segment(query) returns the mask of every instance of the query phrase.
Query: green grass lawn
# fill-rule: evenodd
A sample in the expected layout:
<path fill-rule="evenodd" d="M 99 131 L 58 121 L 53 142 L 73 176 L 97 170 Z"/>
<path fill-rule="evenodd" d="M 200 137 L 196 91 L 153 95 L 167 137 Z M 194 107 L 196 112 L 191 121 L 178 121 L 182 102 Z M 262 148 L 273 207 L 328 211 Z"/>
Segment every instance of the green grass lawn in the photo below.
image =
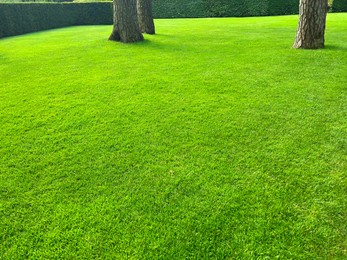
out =
<path fill-rule="evenodd" d="M 129 45 L 107 41 L 112 26 L 73 27 L 8 38 L 0 41 L 0 259 L 257 259 L 347 259 L 347 14 L 328 14 L 326 50 L 292 50 L 298 16 L 247 18 L 156 20 L 157 36 L 146 36 L 146 42 Z"/>

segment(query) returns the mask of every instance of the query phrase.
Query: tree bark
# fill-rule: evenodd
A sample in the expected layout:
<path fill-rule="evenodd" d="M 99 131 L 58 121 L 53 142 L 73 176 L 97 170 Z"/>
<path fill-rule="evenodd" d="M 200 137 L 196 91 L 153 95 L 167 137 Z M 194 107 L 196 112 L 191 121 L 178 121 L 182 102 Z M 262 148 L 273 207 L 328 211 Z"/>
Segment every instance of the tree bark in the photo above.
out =
<path fill-rule="evenodd" d="M 114 24 L 112 33 L 109 38 L 109 40 L 116 41 L 124 42 L 125 43 L 129 43 L 141 41 L 144 39 L 139 27 L 138 19 L 137 17 L 136 0 L 113 0 L 114 16 Z"/>
<path fill-rule="evenodd" d="M 300 17 L 296 37 L 292 48 L 315 49 L 324 48 L 324 38 L 326 22 L 326 18 L 328 9 L 328 0 L 300 0 L 299 13 Z"/>
<path fill-rule="evenodd" d="M 152 12 L 152 0 L 137 0 L 137 8 L 139 24 L 141 32 L 149 34 L 155 34 L 155 29 L 153 17 Z"/>

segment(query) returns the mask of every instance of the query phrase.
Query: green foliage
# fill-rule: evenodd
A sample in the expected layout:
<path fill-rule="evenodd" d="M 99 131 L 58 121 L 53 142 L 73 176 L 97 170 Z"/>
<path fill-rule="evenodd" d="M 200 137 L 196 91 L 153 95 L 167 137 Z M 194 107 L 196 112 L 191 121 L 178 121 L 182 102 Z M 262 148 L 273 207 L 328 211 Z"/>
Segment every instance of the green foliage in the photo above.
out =
<path fill-rule="evenodd" d="M 96 25 L 101 24 L 112 24 L 112 3 L 96 3 L 24 3 L 0 4 L 0 15 L 1 19 L 0 30 L 0 38 L 2 37 L 15 35 L 42 30 L 75 25 L 85 25 L 92 24 Z"/>
<path fill-rule="evenodd" d="M 153 0 L 153 11 L 154 17 L 159 18 L 170 18 L 191 17 L 189 18 L 196 17 L 206 17 L 206 10 L 204 6 L 204 0 L 190 0 L 186 1 L 178 0 Z"/>
<path fill-rule="evenodd" d="M 262 1 L 256 0 L 188 0 L 184 1 L 180 0 L 155 0 L 153 5 L 155 17 L 163 18 L 178 17 L 235 17 L 254 16 L 275 15 L 294 14 L 298 12 L 299 0 L 266 0 Z"/>
<path fill-rule="evenodd" d="M 73 2 L 77 3 L 84 2 L 96 2 L 95 0 L 74 0 Z M 112 2 L 112 0 L 98 0 L 97 2 L 108 2 Z"/>
<path fill-rule="evenodd" d="M 205 0 L 204 2 L 206 11 L 208 16 L 217 17 L 230 17 L 234 16 L 238 17 L 247 16 L 256 16 L 267 15 L 269 6 L 268 5 L 268 1 L 263 1 L 243 0 L 239 1 L 217 0 L 213 1 Z"/>
<path fill-rule="evenodd" d="M 0 37 L 15 35 L 47 29 L 75 25 L 112 24 L 112 3 L 109 2 L 86 3 L 56 4 L 52 5 L 40 3 L 22 5 L 18 4 L 5 5 L 0 3 Z M 298 12 L 299 0 L 265 0 L 263 1 L 253 0 L 189 0 L 185 1 L 181 0 L 154 0 L 153 7 L 154 18 L 204 17 L 235 17 L 254 16 L 283 15 L 294 14 Z M 333 7 L 333 11 L 344 11 L 346 7 L 346 0 L 335 0 Z"/>
<path fill-rule="evenodd" d="M 335 0 L 333 1 L 332 10 L 334 12 L 347 12 L 347 0 Z"/>
<path fill-rule="evenodd" d="M 145 35 L 146 41 L 131 46 L 107 41 L 112 26 L 93 26 L 73 27 L 8 38 L 0 41 L 0 258 L 7 259 L 334 259 L 347 259 L 347 153 L 347 40 L 347 13 L 328 14 L 328 31 L 326 35 L 326 49 L 314 51 L 291 50 L 297 24 L 297 16 L 207 19 L 156 19 L 157 36 Z"/>
<path fill-rule="evenodd" d="M 269 10 L 268 15 L 284 15 L 297 14 L 299 11 L 299 0 L 268 0 L 269 2 Z"/>
<path fill-rule="evenodd" d="M 50 2 L 48 3 L 57 2 L 73 2 L 73 0 L 0 0 L 0 3 L 46 3 Z M 97 2 L 94 0 L 92 1 L 90 2 Z"/>

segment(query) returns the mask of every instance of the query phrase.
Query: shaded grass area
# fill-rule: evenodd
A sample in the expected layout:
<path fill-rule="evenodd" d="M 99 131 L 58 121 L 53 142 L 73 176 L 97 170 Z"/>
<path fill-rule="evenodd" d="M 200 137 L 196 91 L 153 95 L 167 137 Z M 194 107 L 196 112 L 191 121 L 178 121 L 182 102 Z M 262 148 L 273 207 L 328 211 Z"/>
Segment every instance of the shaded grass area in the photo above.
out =
<path fill-rule="evenodd" d="M 126 45 L 107 41 L 111 26 L 72 27 L 0 40 L 0 255 L 5 259 L 33 258 L 148 259 L 219 258 L 250 259 L 343 259 L 347 257 L 346 219 L 347 215 L 346 153 L 347 149 L 347 14 L 329 14 L 325 50 L 307 51 L 291 49 L 297 24 L 296 16 L 249 18 L 156 20 L 158 36 L 147 36 L 144 43 Z"/>

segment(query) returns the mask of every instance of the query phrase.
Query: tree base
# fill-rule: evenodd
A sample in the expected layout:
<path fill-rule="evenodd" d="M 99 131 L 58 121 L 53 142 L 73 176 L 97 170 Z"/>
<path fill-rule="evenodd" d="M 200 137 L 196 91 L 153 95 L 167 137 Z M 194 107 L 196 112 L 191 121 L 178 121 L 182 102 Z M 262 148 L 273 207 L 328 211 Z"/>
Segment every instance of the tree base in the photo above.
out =
<path fill-rule="evenodd" d="M 125 43 L 130 43 L 143 41 L 144 39 L 139 26 L 136 7 L 136 0 L 113 0 L 114 12 L 114 23 L 113 30 L 110 36 L 109 35 L 109 40 L 114 41 L 119 41 Z"/>
<path fill-rule="evenodd" d="M 294 43 L 292 47 L 295 49 L 320 49 L 324 48 L 324 40 L 322 43 L 321 39 L 319 42 L 310 42 L 305 44 L 302 42 L 301 41 L 295 42 Z"/>
<path fill-rule="evenodd" d="M 299 11 L 300 16 L 299 23 L 294 43 L 292 48 L 299 49 L 319 49 L 324 48 L 324 39 L 326 20 L 327 10 L 328 4 L 328 0 L 300 0 L 300 4 Z"/>
<path fill-rule="evenodd" d="M 112 32 L 108 39 L 108 40 L 113 41 L 115 41 L 120 42 L 121 38 L 120 40 L 120 35 L 113 32 Z"/>

